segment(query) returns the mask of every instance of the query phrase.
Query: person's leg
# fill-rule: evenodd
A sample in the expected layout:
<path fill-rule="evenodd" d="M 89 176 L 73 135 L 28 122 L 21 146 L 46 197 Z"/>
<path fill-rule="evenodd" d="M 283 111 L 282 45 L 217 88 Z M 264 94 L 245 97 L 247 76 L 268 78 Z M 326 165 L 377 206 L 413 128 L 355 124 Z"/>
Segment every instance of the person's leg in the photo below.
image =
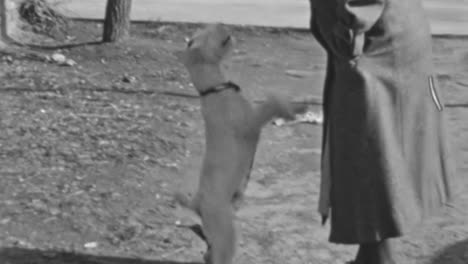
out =
<path fill-rule="evenodd" d="M 395 252 L 391 242 L 387 239 L 382 241 L 374 243 L 362 244 L 360 246 L 355 260 L 353 264 L 396 264 L 395 257 Z"/>

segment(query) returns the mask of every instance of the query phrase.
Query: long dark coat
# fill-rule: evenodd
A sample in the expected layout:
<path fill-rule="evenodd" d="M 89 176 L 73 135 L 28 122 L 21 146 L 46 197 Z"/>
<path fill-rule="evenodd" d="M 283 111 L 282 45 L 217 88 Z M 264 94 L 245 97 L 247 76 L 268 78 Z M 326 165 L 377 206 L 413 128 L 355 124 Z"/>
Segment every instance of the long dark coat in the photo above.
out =
<path fill-rule="evenodd" d="M 453 195 L 453 180 L 454 169 L 450 157 L 444 129 L 445 111 L 433 67 L 431 37 L 420 0 L 311 0 L 313 12 L 311 23 L 312 32 L 328 53 L 328 63 L 324 94 L 324 109 L 325 117 L 322 164 L 322 181 L 320 211 L 325 215 L 331 210 L 331 242 L 349 244 L 373 242 L 388 238 L 400 236 L 423 219 L 433 214 L 450 201 Z"/>

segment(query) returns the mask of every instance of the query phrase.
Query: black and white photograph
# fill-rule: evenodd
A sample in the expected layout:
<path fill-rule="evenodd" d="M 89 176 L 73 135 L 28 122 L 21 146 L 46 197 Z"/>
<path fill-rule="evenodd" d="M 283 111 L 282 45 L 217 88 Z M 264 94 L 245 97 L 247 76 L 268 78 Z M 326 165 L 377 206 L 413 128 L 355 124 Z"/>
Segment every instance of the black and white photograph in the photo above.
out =
<path fill-rule="evenodd" d="M 468 0 L 0 0 L 0 264 L 468 264 Z"/>

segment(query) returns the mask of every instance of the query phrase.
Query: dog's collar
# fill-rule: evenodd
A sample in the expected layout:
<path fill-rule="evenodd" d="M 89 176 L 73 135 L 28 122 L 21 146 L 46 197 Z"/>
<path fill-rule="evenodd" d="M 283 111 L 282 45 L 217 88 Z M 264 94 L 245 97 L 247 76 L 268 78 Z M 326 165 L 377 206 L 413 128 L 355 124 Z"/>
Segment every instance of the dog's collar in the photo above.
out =
<path fill-rule="evenodd" d="M 203 91 L 200 91 L 199 94 L 202 97 L 209 95 L 213 93 L 217 93 L 228 89 L 232 89 L 237 92 L 238 92 L 241 90 L 239 86 L 231 81 L 226 81 L 228 82 L 221 83 L 210 87 Z"/>

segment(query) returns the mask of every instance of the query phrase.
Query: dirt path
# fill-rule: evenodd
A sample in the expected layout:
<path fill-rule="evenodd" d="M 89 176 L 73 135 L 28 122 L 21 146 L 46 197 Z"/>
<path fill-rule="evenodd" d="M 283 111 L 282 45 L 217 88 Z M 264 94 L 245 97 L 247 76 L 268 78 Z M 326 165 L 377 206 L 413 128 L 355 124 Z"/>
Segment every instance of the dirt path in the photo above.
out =
<path fill-rule="evenodd" d="M 307 0 L 278 0 L 274 1 L 258 0 L 251 1 L 243 0 L 232 0 L 219 2 L 215 0 L 139 0 L 133 4 L 132 16 L 134 20 L 155 20 L 186 22 L 222 22 L 232 24 L 289 27 L 308 28 L 309 18 L 309 8 Z M 466 15 L 468 11 L 468 0 L 423 0 L 424 4 L 427 10 L 431 23 L 433 34 L 459 34 L 468 35 L 468 19 Z M 83 18 L 104 18 L 105 1 L 81 0 L 75 0 L 62 3 L 64 9 L 72 16 Z"/>
<path fill-rule="evenodd" d="M 1 87 L 11 87 L 8 93 L 3 89 L 0 105 L 3 114 L 0 127 L 5 132 L 0 138 L 1 173 L 0 182 L 0 264 L 138 264 L 189 263 L 202 261 L 203 243 L 188 230 L 174 225 L 179 220 L 186 224 L 194 221 L 188 213 L 175 209 L 170 196 L 175 189 L 194 189 L 203 148 L 203 133 L 198 99 L 163 95 L 164 91 L 193 94 L 185 72 L 169 53 L 184 45 L 183 38 L 194 29 L 190 27 L 154 24 L 134 26 L 132 41 L 121 45 L 91 45 L 65 50 L 65 54 L 78 62 L 79 68 L 63 67 L 25 58 L 2 56 Z M 238 214 L 238 221 L 242 231 L 238 263 L 341 264 L 351 259 L 355 249 L 327 243 L 329 227 L 321 227 L 317 210 L 321 126 L 300 123 L 299 125 L 280 127 L 271 125 L 265 128 L 244 206 Z M 246 28 L 234 31 L 240 43 L 227 69 L 233 80 L 239 83 L 250 99 L 262 99 L 265 91 L 275 91 L 294 98 L 320 94 L 325 70 L 323 52 L 308 34 Z M 433 220 L 400 241 L 402 264 L 464 264 L 468 262 L 468 192 L 464 192 L 457 204 L 442 217 Z M 438 77 L 444 88 L 450 119 L 449 126 L 462 185 L 467 185 L 468 159 L 468 49 L 465 41 L 458 39 L 434 39 Z M 101 35 L 96 24 L 76 24 L 73 32 L 82 40 Z M 125 76 L 135 77 L 135 81 L 122 81 Z M 21 92 L 26 87 L 36 92 Z M 295 69 L 296 76 L 287 73 Z"/>

